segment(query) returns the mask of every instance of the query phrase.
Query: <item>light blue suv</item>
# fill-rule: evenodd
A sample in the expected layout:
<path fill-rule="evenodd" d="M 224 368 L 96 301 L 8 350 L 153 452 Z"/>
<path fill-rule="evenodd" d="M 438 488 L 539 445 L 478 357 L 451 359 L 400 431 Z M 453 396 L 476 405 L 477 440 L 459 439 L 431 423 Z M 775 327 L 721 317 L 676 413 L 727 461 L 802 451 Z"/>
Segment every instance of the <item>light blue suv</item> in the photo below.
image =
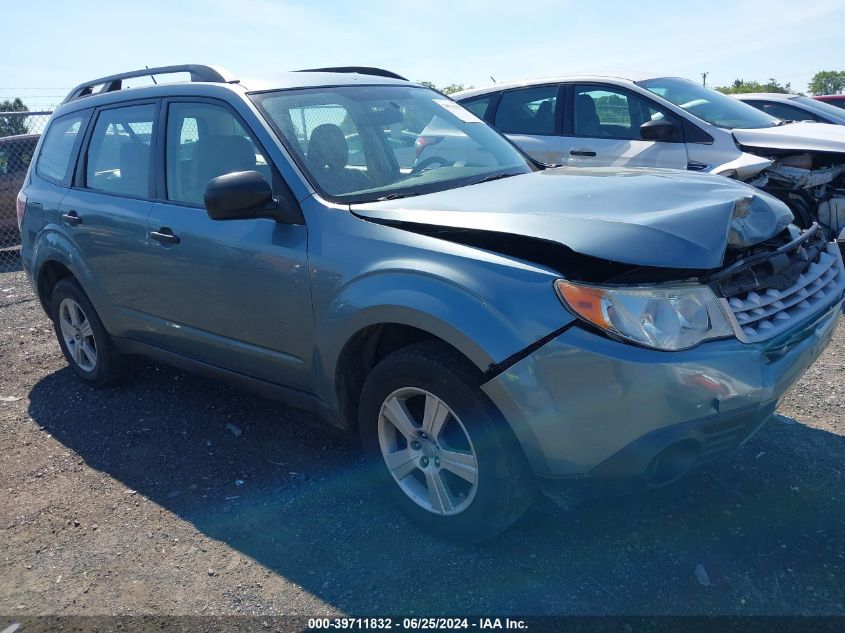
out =
<path fill-rule="evenodd" d="M 218 68 L 193 65 L 150 69 L 86 82 L 71 92 L 42 137 L 17 202 L 24 266 L 71 367 L 85 382 L 106 385 L 124 378 L 133 355 L 143 355 L 242 385 L 318 413 L 337 428 L 360 432 L 372 465 L 359 475 L 382 487 L 417 523 L 443 537 L 470 542 L 492 537 L 518 519 L 539 489 L 559 498 L 576 492 L 666 485 L 693 468 L 734 451 L 772 415 L 782 394 L 821 353 L 838 321 L 845 283 L 841 253 L 815 226 L 799 232 L 784 204 L 754 188 L 721 177 L 670 170 L 543 168 L 458 103 L 386 71 L 367 68 L 339 68 L 287 73 L 269 89 L 243 85 Z M 440 155 L 430 135 L 415 159 L 404 148 L 425 129 L 449 135 L 449 155 Z M 191 81 L 125 89 L 127 78 L 187 72 Z M 355 160 L 350 161 L 349 139 L 355 139 Z"/>

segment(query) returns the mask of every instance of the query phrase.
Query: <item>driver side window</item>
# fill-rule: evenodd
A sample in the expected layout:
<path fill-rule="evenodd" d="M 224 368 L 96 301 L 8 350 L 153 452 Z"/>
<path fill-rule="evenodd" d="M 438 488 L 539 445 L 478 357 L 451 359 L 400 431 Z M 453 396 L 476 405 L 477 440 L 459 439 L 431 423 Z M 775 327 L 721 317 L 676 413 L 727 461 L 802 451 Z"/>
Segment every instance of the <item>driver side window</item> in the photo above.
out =
<path fill-rule="evenodd" d="M 603 138 L 625 140 L 642 140 L 640 126 L 648 121 L 666 119 L 677 123 L 677 118 L 657 106 L 652 102 L 635 94 L 608 86 L 575 86 L 574 95 L 574 135 L 578 137 Z"/>

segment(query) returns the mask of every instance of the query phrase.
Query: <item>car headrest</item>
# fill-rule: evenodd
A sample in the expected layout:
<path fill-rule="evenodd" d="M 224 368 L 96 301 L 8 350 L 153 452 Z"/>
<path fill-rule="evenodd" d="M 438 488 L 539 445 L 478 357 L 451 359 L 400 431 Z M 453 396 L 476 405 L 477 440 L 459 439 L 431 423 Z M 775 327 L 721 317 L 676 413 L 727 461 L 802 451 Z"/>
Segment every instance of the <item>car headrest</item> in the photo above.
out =
<path fill-rule="evenodd" d="M 345 136 L 339 126 L 332 124 L 321 124 L 313 130 L 308 145 L 307 161 L 310 167 L 315 170 L 329 169 L 333 170 L 345 167 L 348 162 L 348 145 Z"/>

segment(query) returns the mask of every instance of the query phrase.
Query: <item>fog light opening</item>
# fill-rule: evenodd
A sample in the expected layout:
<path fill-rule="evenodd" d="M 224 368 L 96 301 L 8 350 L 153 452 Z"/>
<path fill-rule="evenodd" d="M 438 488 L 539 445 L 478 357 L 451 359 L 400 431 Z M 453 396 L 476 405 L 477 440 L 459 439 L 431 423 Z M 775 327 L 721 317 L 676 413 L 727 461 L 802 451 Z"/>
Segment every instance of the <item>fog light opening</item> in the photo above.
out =
<path fill-rule="evenodd" d="M 675 443 L 664 449 L 655 456 L 644 471 L 644 476 L 649 486 L 658 487 L 670 484 L 677 480 L 689 471 L 696 462 L 700 449 L 699 443 L 692 439 L 687 439 Z"/>

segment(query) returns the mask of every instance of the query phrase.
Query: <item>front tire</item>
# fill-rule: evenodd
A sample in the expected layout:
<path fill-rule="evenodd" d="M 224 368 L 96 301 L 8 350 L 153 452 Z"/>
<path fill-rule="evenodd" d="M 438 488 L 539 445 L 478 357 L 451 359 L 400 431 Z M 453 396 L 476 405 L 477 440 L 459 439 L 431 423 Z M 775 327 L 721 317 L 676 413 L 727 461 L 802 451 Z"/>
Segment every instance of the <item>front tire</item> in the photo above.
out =
<path fill-rule="evenodd" d="M 100 386 L 113 385 L 124 380 L 129 370 L 129 358 L 117 351 L 112 340 L 87 296 L 75 279 L 65 278 L 58 282 L 53 291 L 50 306 L 55 331 L 61 350 L 71 368 L 83 381 Z"/>
<path fill-rule="evenodd" d="M 526 459 L 510 427 L 478 387 L 478 372 L 464 358 L 443 343 L 425 342 L 404 348 L 386 357 L 373 370 L 365 382 L 359 408 L 360 432 L 372 468 L 386 493 L 418 525 L 444 539 L 466 543 L 483 541 L 493 537 L 514 523 L 531 504 L 536 494 L 536 484 Z"/>

